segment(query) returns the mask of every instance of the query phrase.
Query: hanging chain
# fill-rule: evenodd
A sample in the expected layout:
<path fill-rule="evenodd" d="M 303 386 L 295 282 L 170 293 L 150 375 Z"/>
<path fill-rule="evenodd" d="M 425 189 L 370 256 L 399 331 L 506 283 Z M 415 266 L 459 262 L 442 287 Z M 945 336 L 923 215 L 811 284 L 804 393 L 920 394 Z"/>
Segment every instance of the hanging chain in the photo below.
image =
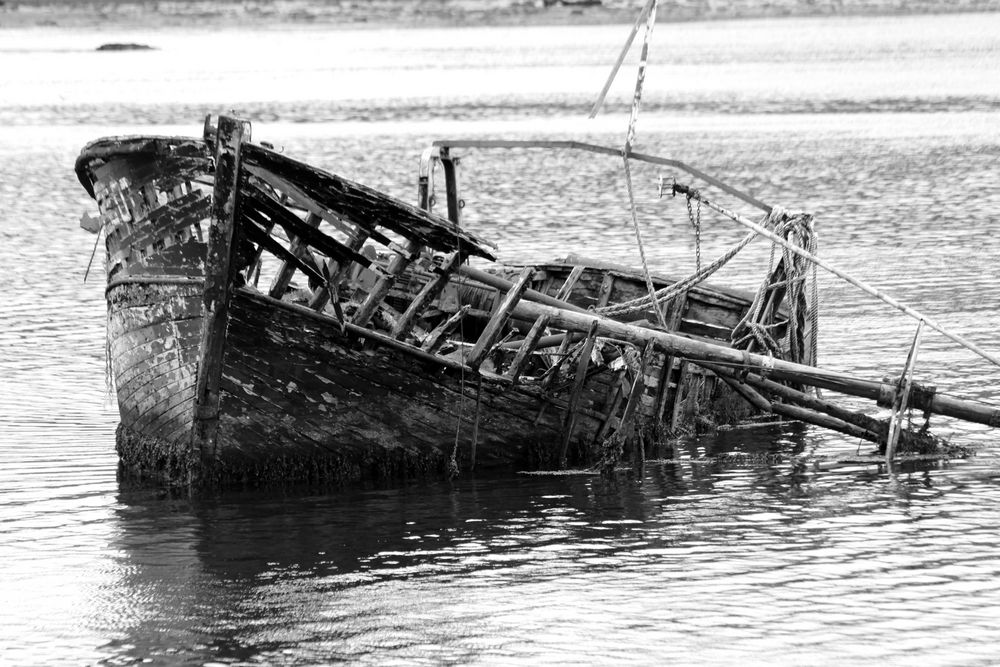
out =
<path fill-rule="evenodd" d="M 701 199 L 696 197 L 696 207 L 693 211 L 691 200 L 693 195 L 689 192 L 686 201 L 689 218 L 695 232 L 696 254 L 696 271 L 701 271 Z"/>

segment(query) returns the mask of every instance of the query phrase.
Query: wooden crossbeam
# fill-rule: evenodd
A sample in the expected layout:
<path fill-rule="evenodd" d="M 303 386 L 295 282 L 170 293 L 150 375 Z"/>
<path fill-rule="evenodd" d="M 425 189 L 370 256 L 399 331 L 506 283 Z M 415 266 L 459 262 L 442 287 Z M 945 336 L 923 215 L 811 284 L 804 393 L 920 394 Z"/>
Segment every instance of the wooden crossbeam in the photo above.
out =
<path fill-rule="evenodd" d="M 309 307 L 317 311 L 322 310 L 337 292 L 340 284 L 348 272 L 354 265 L 354 261 L 345 261 L 331 260 L 332 262 L 328 268 L 328 277 L 327 284 L 319 287 L 313 294 L 309 302 Z M 369 237 L 368 231 L 358 228 L 347 246 L 351 251 L 358 252 Z M 338 310 L 338 315 L 343 322 L 343 317 L 339 310 L 339 299 L 334 299 L 334 305 Z"/>
<path fill-rule="evenodd" d="M 543 315 L 536 319 L 524 340 L 523 340 L 510 365 L 504 375 L 513 382 L 517 382 L 524 367 L 542 336 L 547 326 L 549 319 L 547 316 Z"/>
<path fill-rule="evenodd" d="M 534 272 L 534 267 L 525 267 L 521 272 L 516 281 L 494 312 L 485 329 L 473 347 L 467 362 L 472 368 L 478 368 L 495 344 L 515 307 L 527 288 Z"/>
<path fill-rule="evenodd" d="M 363 223 L 351 220 L 345 222 L 345 218 L 335 213 L 316 201 L 309 193 L 285 179 L 262 167 L 247 165 L 247 171 L 251 173 L 256 177 L 282 192 L 297 204 L 307 211 L 316 214 L 331 224 L 341 228 L 346 224 L 351 223 L 362 225 L 368 232 L 372 239 L 399 254 L 405 254 L 406 250 L 376 229 L 371 222 Z"/>
<path fill-rule="evenodd" d="M 424 352 L 434 353 L 442 346 L 447 339 L 447 337 L 460 323 L 468 313 L 471 308 L 471 305 L 464 305 L 459 310 L 429 333 L 422 344 L 421 348 Z"/>
<path fill-rule="evenodd" d="M 293 262 L 284 261 L 272 282 L 270 289 L 268 291 L 269 296 L 280 299 L 287 289 L 297 267 Z M 301 257 L 304 253 L 305 246 L 300 239 L 296 237 L 292 241 L 288 250 L 296 257 Z M 310 213 L 306 220 L 306 224 L 318 226 L 322 219 Z"/>
<path fill-rule="evenodd" d="M 557 292 L 555 298 L 559 300 L 566 300 L 568 298 L 579 279 L 587 267 L 583 265 L 575 265 L 566 279 Z"/>
<path fill-rule="evenodd" d="M 513 382 L 517 381 L 526 363 L 541 339 L 547 326 L 549 319 L 545 314 L 537 318 L 519 348 L 507 371 L 504 375 Z M 586 267 L 582 265 L 575 265 L 557 292 L 555 299 L 565 300 L 579 279 Z"/>
<path fill-rule="evenodd" d="M 448 258 L 441 267 L 435 269 L 437 274 L 433 279 L 427 282 L 405 310 L 389 334 L 395 338 L 400 339 L 411 329 L 414 319 L 422 313 L 425 309 L 441 292 L 448 283 L 455 269 L 465 260 L 459 251 L 455 251 Z"/>
<path fill-rule="evenodd" d="M 256 243 L 273 254 L 279 259 L 301 271 L 320 283 L 325 283 L 326 279 L 314 265 L 284 247 L 266 231 L 248 220 L 248 224 L 242 225 L 241 230 L 251 242 Z M 306 255 L 307 248 L 303 246 L 299 248 L 301 255 Z"/>

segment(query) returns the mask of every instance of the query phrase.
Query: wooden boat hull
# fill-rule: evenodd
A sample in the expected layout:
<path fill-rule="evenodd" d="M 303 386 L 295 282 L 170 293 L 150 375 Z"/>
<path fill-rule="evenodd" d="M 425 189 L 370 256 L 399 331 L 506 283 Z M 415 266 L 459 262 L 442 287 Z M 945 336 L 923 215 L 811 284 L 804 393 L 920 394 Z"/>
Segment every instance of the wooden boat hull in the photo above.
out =
<path fill-rule="evenodd" d="M 733 424 L 756 412 L 713 375 L 650 344 L 645 352 L 634 345 L 565 330 L 562 346 L 536 349 L 524 342 L 530 361 L 515 375 L 510 367 L 519 347 L 493 338 L 478 359 L 473 340 L 451 342 L 451 353 L 423 346 L 406 332 L 355 323 L 379 290 L 378 281 L 404 301 L 399 309 L 377 303 L 373 313 L 401 319 L 401 314 L 442 270 L 423 270 L 421 280 L 402 283 L 385 277 L 400 269 L 398 258 L 369 266 L 375 280 L 344 306 L 356 309 L 346 323 L 337 298 L 335 310 L 312 292 L 313 308 L 296 302 L 292 289 L 269 296 L 247 283 L 266 242 L 235 237 L 215 389 L 212 389 L 211 437 L 199 439 L 199 423 L 205 425 L 204 373 L 212 344 L 209 317 L 218 318 L 219 304 L 209 297 L 213 264 L 208 228 L 217 224 L 218 185 L 209 141 L 151 138 L 104 140 L 86 148 L 77 165 L 82 183 L 98 199 L 106 242 L 109 359 L 122 415 L 117 444 L 123 473 L 168 483 L 336 481 L 423 475 L 474 469 L 553 467 L 601 462 L 611 435 L 620 431 L 648 454 L 663 435 L 704 419 Z M 402 219 L 418 228 L 421 241 L 456 254 L 480 241 L 424 214 L 412 211 L 382 195 L 264 151 L 247 170 L 251 175 L 246 196 L 257 204 L 271 194 L 275 182 L 339 225 L 342 217 L 357 219 L 357 237 L 348 236 L 341 247 L 332 236 L 315 241 L 330 253 L 368 264 L 355 238 L 386 238 L 376 225 L 388 225 L 395 233 L 408 231 Z M 588 265 L 582 260 L 523 267 L 493 268 L 502 277 L 525 276 L 519 289 L 532 289 L 579 310 L 629 299 L 644 293 L 645 281 L 623 267 Z M 701 285 L 667 309 L 673 331 L 724 344 L 749 307 L 751 296 Z M 466 334 L 502 327 L 508 337 L 527 334 L 533 322 L 501 312 L 510 294 L 459 280 L 451 293 L 427 298 L 431 307 L 414 321 L 429 328 L 449 315 L 464 315 L 474 300 L 468 290 L 478 291 L 481 306 L 466 321 Z M 287 213 L 248 213 L 255 230 L 275 222 L 303 225 L 303 219 L 285 220 Z M 295 266 L 294 241 L 284 250 L 285 267 Z M 278 177 L 264 169 L 274 159 L 284 169 Z M 644 318 L 652 326 L 657 318 L 648 310 L 626 321 Z M 458 290 L 461 313 L 446 304 Z M 409 252 L 384 239 L 397 257 Z M 670 285 L 670 279 L 656 277 L 656 287 Z"/>
<path fill-rule="evenodd" d="M 544 391 L 536 385 L 514 386 L 464 377 L 461 369 L 437 368 L 426 359 L 377 339 L 334 331 L 307 309 L 239 289 L 230 301 L 231 322 L 222 377 L 216 477 L 224 482 L 350 481 L 444 473 L 453 459 L 462 470 L 553 468 L 559 466 L 571 387 L 566 381 Z M 199 461 L 190 448 L 195 385 L 202 332 L 200 281 L 117 285 L 108 291 L 111 363 L 122 418 L 117 445 L 124 472 L 130 476 L 176 482 L 196 478 Z M 668 403 L 662 375 L 667 356 L 658 354 L 646 378 L 638 410 L 650 421 L 659 409 L 676 428 L 690 426 L 699 418 L 732 424 L 752 414 L 711 378 L 691 368 Z M 621 402 L 621 373 L 604 368 L 588 376 L 579 400 L 574 435 L 565 449 L 571 463 L 590 464 L 600 459 L 602 429 L 615 401 Z"/>

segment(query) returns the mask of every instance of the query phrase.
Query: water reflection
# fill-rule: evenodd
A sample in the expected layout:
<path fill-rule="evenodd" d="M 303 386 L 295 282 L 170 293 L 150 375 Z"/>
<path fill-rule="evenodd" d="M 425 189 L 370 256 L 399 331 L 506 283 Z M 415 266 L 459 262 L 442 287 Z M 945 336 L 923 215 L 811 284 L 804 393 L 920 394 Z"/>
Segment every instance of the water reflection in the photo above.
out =
<path fill-rule="evenodd" d="M 117 580 L 101 592 L 101 616 L 90 621 L 114 640 L 101 647 L 108 665 L 140 659 L 261 663 L 345 660 L 366 663 L 544 662 L 600 656 L 602 660 L 652 664 L 654 657 L 688 650 L 700 660 L 725 662 L 750 650 L 781 663 L 818 644 L 838 659 L 906 656 L 914 642 L 885 643 L 877 635 L 925 627 L 924 656 L 980 657 L 999 646 L 981 612 L 984 597 L 1000 601 L 999 565 L 993 532 L 1000 510 L 976 499 L 996 492 L 996 472 L 916 471 L 890 478 L 867 468 L 815 471 L 803 459 L 784 464 L 733 466 L 687 462 L 650 464 L 641 482 L 623 475 L 611 483 L 594 476 L 519 477 L 333 494 L 226 495 L 210 499 L 170 499 L 124 490 L 114 517 Z M 952 630 L 945 635 L 930 630 L 946 618 Z M 959 552 L 950 547 L 959 534 L 965 547 Z M 779 451 L 790 459 L 795 444 Z"/>

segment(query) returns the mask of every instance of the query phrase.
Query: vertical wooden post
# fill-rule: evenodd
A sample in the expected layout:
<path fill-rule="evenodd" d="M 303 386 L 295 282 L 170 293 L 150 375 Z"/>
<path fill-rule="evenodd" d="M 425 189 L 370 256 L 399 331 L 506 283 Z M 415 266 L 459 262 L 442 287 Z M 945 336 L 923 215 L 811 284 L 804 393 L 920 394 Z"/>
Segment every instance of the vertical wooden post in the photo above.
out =
<path fill-rule="evenodd" d="M 442 147 L 440 150 L 440 161 L 444 170 L 446 190 L 447 208 L 447 215 L 449 220 L 456 224 L 460 224 L 461 211 L 460 213 L 461 203 L 459 195 L 457 174 L 458 158 L 451 157 L 449 147 Z"/>
<path fill-rule="evenodd" d="M 203 293 L 203 324 L 193 416 L 191 447 L 200 453 L 203 471 L 217 460 L 217 435 L 220 404 L 220 387 L 228 321 L 228 310 L 232 280 L 231 266 L 234 254 L 239 196 L 240 151 L 243 141 L 250 138 L 244 136 L 244 123 L 234 118 L 222 116 L 218 119 L 215 167 L 215 177 L 206 262 L 205 286 Z"/>
<path fill-rule="evenodd" d="M 664 353 L 664 360 L 662 365 L 661 378 L 657 396 L 654 417 L 656 423 L 661 422 L 665 410 L 668 404 L 672 405 L 671 400 L 675 401 L 680 393 L 680 373 L 678 368 L 677 378 L 674 378 L 674 368 L 677 361 L 674 356 Z M 672 299 L 670 303 L 668 312 L 664 314 L 667 322 L 669 332 L 674 333 L 679 327 L 687 306 L 687 292 L 683 292 Z"/>
<path fill-rule="evenodd" d="M 575 373 L 575 382 L 569 400 L 564 424 L 562 441 L 560 451 L 560 467 L 565 468 L 567 463 L 568 448 L 575 428 L 577 416 L 577 409 L 591 360 L 591 356 L 596 338 L 599 321 L 595 319 L 591 324 L 585 341 L 582 346 Z"/>

